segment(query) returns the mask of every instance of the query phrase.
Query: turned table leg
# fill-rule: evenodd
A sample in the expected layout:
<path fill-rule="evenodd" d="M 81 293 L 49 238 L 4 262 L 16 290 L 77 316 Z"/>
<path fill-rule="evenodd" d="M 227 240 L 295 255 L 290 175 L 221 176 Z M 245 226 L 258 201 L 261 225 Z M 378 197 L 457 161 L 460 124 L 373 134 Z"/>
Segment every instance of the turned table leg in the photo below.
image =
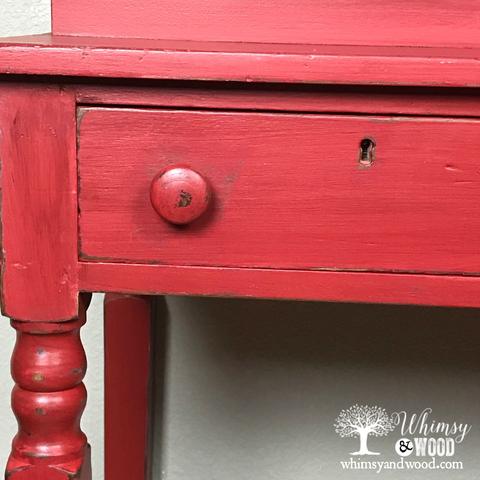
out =
<path fill-rule="evenodd" d="M 2 260 L 0 300 L 3 314 L 12 319 L 12 325 L 17 331 L 17 341 L 12 361 L 12 372 L 16 385 L 13 391 L 12 404 L 20 429 L 14 440 L 6 474 L 11 480 L 58 480 L 90 478 L 86 440 L 78 425 L 85 405 L 86 393 L 82 381 L 87 363 L 78 332 L 85 319 L 85 307 L 78 307 L 78 212 L 76 142 L 76 101 L 74 91 L 61 85 L 35 84 L 19 84 L 8 82 L 0 84 L 0 157 L 2 174 L 0 179 L 1 223 L 0 235 Z"/>
<path fill-rule="evenodd" d="M 87 395 L 83 380 L 86 370 L 86 359 L 80 336 L 80 328 L 85 322 L 85 309 L 82 305 L 79 317 L 71 321 L 46 323 L 19 321 L 12 320 L 12 326 L 17 330 L 17 339 L 12 358 L 12 375 L 16 384 L 12 393 L 12 407 L 18 422 L 19 430 L 13 441 L 12 450 L 7 467 L 6 478 L 13 480 L 70 480 L 74 479 L 91 480 L 89 452 L 86 437 L 80 428 L 80 419 L 84 409 Z"/>

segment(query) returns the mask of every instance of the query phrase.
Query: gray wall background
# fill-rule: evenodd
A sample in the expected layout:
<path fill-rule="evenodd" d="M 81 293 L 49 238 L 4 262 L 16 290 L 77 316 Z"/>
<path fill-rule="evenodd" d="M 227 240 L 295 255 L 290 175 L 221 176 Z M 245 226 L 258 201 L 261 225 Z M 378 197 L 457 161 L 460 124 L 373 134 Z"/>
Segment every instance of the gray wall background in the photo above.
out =
<path fill-rule="evenodd" d="M 155 479 L 182 480 L 252 480 L 352 480 L 360 478 L 477 480 L 480 469 L 480 410 L 479 313 L 474 310 L 423 308 L 418 307 L 196 298 L 168 298 L 164 316 L 166 333 L 157 335 L 157 365 L 166 367 L 163 389 L 158 381 L 156 404 L 165 407 L 155 418 Z M 404 471 L 376 473 L 369 471 L 342 471 L 339 460 L 349 460 L 349 453 L 358 450 L 358 438 L 339 438 L 332 425 L 339 411 L 356 403 L 382 406 L 390 412 L 403 410 L 420 413 L 426 406 L 433 409 L 433 419 L 474 424 L 454 459 L 464 461 L 464 471 Z M 398 460 L 392 448 L 399 436 L 396 432 L 387 437 L 369 438 L 369 449 L 382 452 L 381 460 Z"/>
<path fill-rule="evenodd" d="M 156 342 L 157 368 L 155 431 L 154 478 L 172 480 L 252 480 L 318 480 L 371 478 L 476 480 L 480 470 L 479 447 L 480 406 L 479 313 L 474 311 L 404 307 L 324 304 L 320 303 L 168 298 L 158 320 Z M 337 463 L 358 447 L 358 439 L 340 439 L 331 427 L 340 410 L 355 403 L 379 404 L 390 411 L 408 410 L 414 413 L 431 406 L 436 418 L 473 424 L 473 429 L 455 458 L 465 461 L 465 470 L 460 472 L 406 472 L 382 473 L 342 471 Z M 103 424 L 102 295 L 96 295 L 89 311 L 89 320 L 82 333 L 89 360 L 89 369 L 86 379 L 90 399 L 82 423 L 94 448 L 94 479 L 103 480 Z M 47 32 L 50 28 L 50 0 L 0 0 L 0 36 Z M 12 383 L 7 369 L 15 337 L 7 319 L 1 319 L 0 332 L 3 347 L 0 352 L 0 463 L 5 463 L 16 426 L 8 406 Z M 384 452 L 392 451 L 393 437 L 370 439 L 369 447 Z"/>

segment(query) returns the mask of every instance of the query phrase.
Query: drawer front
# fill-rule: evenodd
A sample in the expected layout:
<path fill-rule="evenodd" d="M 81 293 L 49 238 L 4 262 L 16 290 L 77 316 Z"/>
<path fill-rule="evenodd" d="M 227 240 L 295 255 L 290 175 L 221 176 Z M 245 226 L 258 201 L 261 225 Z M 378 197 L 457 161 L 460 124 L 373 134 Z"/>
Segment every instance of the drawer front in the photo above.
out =
<path fill-rule="evenodd" d="M 479 238 L 480 232 L 480 124 L 471 119 L 283 114 L 112 108 L 84 108 L 79 111 L 80 243 L 82 259 L 97 261 L 301 269 L 324 269 L 425 272 L 480 272 Z M 205 179 L 212 193 L 205 213 L 187 225 L 178 226 L 163 219 L 152 206 L 150 195 L 152 180 L 160 173 L 173 166 L 188 167 Z M 374 148 L 364 143 L 364 138 L 374 141 Z"/>

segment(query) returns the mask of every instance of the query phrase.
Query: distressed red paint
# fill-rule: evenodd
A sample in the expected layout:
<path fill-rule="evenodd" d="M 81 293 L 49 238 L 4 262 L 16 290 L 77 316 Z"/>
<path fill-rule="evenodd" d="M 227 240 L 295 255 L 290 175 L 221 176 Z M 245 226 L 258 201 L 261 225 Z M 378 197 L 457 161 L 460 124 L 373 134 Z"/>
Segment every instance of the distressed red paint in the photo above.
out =
<path fill-rule="evenodd" d="M 299 0 L 295 2 L 288 0 L 244 0 L 240 2 L 227 2 L 223 0 L 210 0 L 206 2 L 197 2 L 189 0 L 144 0 L 138 3 L 127 0 L 91 0 L 87 2 L 72 0 L 53 0 L 53 31 L 57 34 L 120 37 L 185 39 L 188 25 L 188 38 L 192 40 L 210 40 L 234 42 L 291 43 L 362 45 L 471 45 L 479 42 L 480 7 L 475 0 L 457 0 L 453 2 L 437 2 L 433 12 L 428 1 L 404 0 L 400 3 L 393 0 L 382 0 L 380 9 L 378 1 L 366 0 L 344 0 L 340 2 L 325 0 Z"/>
<path fill-rule="evenodd" d="M 479 47 L 465 48 L 452 47 L 430 48 L 411 46 L 373 46 L 312 45 L 204 42 L 80 37 L 38 35 L 16 39 L 11 39 L 0 45 L 0 74 L 28 74 L 66 76 L 170 80 L 204 80 L 254 82 L 274 82 L 288 84 L 389 85 L 451 87 L 480 87 Z"/>
<path fill-rule="evenodd" d="M 158 214 L 166 221 L 178 225 L 184 225 L 192 222 L 204 214 L 208 207 L 210 202 L 211 196 L 210 188 L 207 181 L 197 171 L 185 166 L 171 166 L 158 174 L 152 181 L 150 189 L 150 197 L 152 205 Z"/>
<path fill-rule="evenodd" d="M 53 29 L 68 36 L 46 35 L 6 40 L 0 44 L 0 159 L 2 163 L 2 307 L 18 334 L 11 370 L 16 383 L 12 398 L 19 425 L 6 473 L 13 480 L 91 480 L 89 449 L 79 423 L 87 396 L 82 381 L 87 366 L 78 331 L 84 320 L 84 307 L 78 304 L 79 291 L 127 292 L 133 295 L 109 295 L 106 300 L 106 480 L 127 480 L 148 478 L 148 408 L 150 364 L 150 301 L 136 294 L 207 295 L 480 307 L 478 185 L 477 171 L 480 70 L 479 4 L 474 0 L 461 0 L 436 6 L 434 14 L 428 2 L 379 2 L 275 1 L 246 0 L 239 6 L 218 0 L 202 6 L 190 1 L 53 0 Z M 186 165 L 210 185 L 216 197 L 208 203 L 198 176 L 187 185 L 202 201 L 185 218 L 164 210 L 165 196 L 155 190 L 151 207 L 150 183 L 164 167 Z M 362 137 L 376 140 L 375 163 L 367 169 L 357 161 Z M 188 223 L 179 228 L 158 217 L 154 207 L 171 223 Z"/>
<path fill-rule="evenodd" d="M 17 340 L 12 359 L 12 375 L 16 383 L 12 393 L 12 407 L 18 422 L 19 429 L 12 445 L 12 451 L 7 467 L 7 477 L 13 479 L 34 478 L 45 479 L 56 478 L 69 480 L 82 474 L 85 479 L 89 479 L 89 451 L 85 434 L 80 430 L 80 419 L 86 404 L 87 393 L 82 381 L 85 375 L 87 364 L 85 354 L 80 338 L 80 328 L 85 322 L 85 308 L 83 304 L 79 318 L 68 322 L 56 323 L 37 323 L 12 320 L 12 325 L 17 331 Z"/>
<path fill-rule="evenodd" d="M 73 92 L 53 85 L 31 84 L 13 84 L 3 82 L 0 86 L 0 157 L 2 161 L 1 194 L 2 216 L 2 313 L 18 320 L 33 321 L 48 321 L 69 320 L 78 314 L 77 261 L 77 195 L 75 125 L 75 97 Z"/>
<path fill-rule="evenodd" d="M 82 120 L 79 131 L 80 215 L 81 258 L 92 261 L 149 263 L 225 267 L 296 269 L 320 269 L 433 273 L 480 273 L 480 256 L 474 255 L 474 246 L 479 239 L 480 219 L 476 206 L 480 201 L 480 178 L 476 173 L 480 141 L 478 120 L 419 117 L 283 114 L 265 112 L 179 111 L 155 109 L 81 108 Z M 156 169 L 168 169 L 153 181 L 152 202 L 171 223 L 187 223 L 206 210 L 206 181 L 210 183 L 215 196 L 211 208 L 195 222 L 179 229 L 160 219 L 149 203 L 150 183 Z M 374 163 L 369 169 L 360 163 L 360 147 L 363 140 L 372 137 L 376 142 Z M 190 195 L 191 205 L 180 209 L 182 191 Z M 175 168 L 178 161 L 183 161 L 189 169 Z M 462 155 L 458 156 L 458 145 L 462 145 Z M 136 166 L 132 175 L 132 157 Z"/>
<path fill-rule="evenodd" d="M 146 296 L 111 294 L 105 295 L 104 308 L 105 363 L 105 398 L 105 476 L 107 480 L 148 479 L 151 467 L 150 452 L 150 437 L 152 416 L 150 411 L 153 380 L 152 347 L 153 327 L 152 320 L 153 314 L 152 310 L 154 299 Z M 124 440 L 128 431 L 128 441 Z M 156 322 L 163 321 L 157 317 Z"/>

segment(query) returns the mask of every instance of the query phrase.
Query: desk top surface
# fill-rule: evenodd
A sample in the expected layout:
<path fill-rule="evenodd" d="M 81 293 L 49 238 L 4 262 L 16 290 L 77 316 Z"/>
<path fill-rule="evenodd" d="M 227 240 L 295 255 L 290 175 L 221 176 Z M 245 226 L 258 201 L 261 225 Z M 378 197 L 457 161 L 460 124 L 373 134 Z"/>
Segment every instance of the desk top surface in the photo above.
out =
<path fill-rule="evenodd" d="M 480 47 L 423 47 L 312 45 L 162 40 L 128 39 L 97 37 L 81 37 L 45 35 L 1 39 L 0 48 L 0 74 L 20 74 L 94 77 L 232 81 L 330 84 L 465 87 L 480 87 Z"/>

